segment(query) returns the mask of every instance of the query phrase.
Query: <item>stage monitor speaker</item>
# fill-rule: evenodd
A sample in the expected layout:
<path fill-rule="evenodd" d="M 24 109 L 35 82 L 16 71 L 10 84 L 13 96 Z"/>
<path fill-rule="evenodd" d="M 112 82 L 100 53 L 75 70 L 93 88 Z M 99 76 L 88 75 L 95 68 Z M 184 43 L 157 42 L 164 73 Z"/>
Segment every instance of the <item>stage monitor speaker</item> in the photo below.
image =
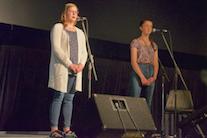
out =
<path fill-rule="evenodd" d="M 93 94 L 92 98 L 90 98 L 79 112 L 74 118 L 72 127 L 73 131 L 77 132 L 78 137 L 91 138 L 117 138 L 126 137 L 126 133 L 128 137 L 138 137 L 141 135 L 145 135 L 147 138 L 152 132 L 157 130 L 155 125 L 150 111 L 145 98 L 137 98 L 125 96 L 106 95 L 102 94 Z"/>

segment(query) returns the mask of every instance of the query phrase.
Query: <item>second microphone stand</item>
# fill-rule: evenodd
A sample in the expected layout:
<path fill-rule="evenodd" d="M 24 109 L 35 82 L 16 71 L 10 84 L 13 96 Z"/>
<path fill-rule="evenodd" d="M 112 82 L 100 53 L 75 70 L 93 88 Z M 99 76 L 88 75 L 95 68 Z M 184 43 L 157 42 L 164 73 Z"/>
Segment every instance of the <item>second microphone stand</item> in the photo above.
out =
<path fill-rule="evenodd" d="M 164 90 L 165 85 L 164 87 L 165 81 L 165 77 L 169 83 L 170 82 L 169 77 L 168 77 L 165 69 L 160 59 L 161 58 L 158 58 L 160 65 L 163 71 L 162 80 L 162 101 L 161 99 L 162 103 L 162 113 L 161 128 L 162 135 L 163 137 L 165 135 L 164 131 L 165 133 L 165 120 L 164 122 L 165 118 L 165 111 L 164 107 L 165 101 L 165 91 L 164 93 L 165 89 Z"/>
<path fill-rule="evenodd" d="M 177 122 L 176 124 L 177 117 L 177 109 L 176 105 L 177 99 L 177 82 L 178 78 L 177 75 L 179 75 L 184 86 L 187 91 L 188 89 L 188 88 L 183 78 L 180 70 L 179 67 L 178 67 L 173 55 L 166 40 L 164 35 L 162 31 L 161 34 L 164 41 L 169 53 L 174 64 L 176 73 L 175 74 L 175 106 L 174 111 L 175 109 L 174 114 L 174 137 L 177 137 L 177 131 L 176 133 L 177 127 L 176 128 Z"/>

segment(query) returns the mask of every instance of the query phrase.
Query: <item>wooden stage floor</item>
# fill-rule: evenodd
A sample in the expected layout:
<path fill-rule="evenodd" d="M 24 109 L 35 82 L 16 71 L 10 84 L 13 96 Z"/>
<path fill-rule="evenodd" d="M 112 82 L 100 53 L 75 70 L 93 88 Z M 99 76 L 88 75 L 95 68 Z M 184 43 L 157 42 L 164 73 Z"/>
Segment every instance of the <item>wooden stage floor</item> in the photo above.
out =
<path fill-rule="evenodd" d="M 33 132 L 29 131 L 28 132 L 26 131 L 21 131 L 23 132 L 19 131 L 0 131 L 0 138 L 49 138 L 50 131 L 31 131 Z"/>

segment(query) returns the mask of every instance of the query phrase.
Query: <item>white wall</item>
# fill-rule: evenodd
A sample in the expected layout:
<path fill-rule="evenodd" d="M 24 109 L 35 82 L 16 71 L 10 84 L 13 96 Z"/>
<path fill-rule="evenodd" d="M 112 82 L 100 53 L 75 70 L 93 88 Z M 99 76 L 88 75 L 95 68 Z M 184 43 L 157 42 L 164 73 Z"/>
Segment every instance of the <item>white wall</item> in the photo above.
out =
<path fill-rule="evenodd" d="M 64 0 L 0 0 L 0 14 L 1 12 L 0 18 L 0 22 L 5 23 L 18 25 L 23 26 L 40 29 L 46 30 L 50 30 L 53 24 L 58 21 L 63 7 L 65 3 Z"/>
<path fill-rule="evenodd" d="M 139 23 L 142 18 L 147 17 L 151 18 L 154 22 L 154 26 L 157 28 L 162 28 L 170 30 L 172 34 L 174 51 L 176 51 L 201 55 L 207 55 L 207 48 L 206 31 L 202 31 L 207 29 L 207 22 L 205 0 L 189 2 L 180 2 L 156 0 L 157 1 L 149 0 L 72 0 L 79 8 L 80 16 L 86 16 L 89 21 L 89 37 L 116 42 L 128 44 L 135 38 L 139 37 L 140 33 L 139 28 Z M 65 3 L 67 3 L 67 0 L 0 0 L 0 23 L 6 23 L 46 30 L 50 30 L 53 25 L 60 20 L 60 15 Z M 158 45 L 160 49 L 166 49 L 165 45 L 160 34 L 158 33 L 152 35 L 154 40 Z M 167 40 L 169 37 L 166 33 Z M 81 26 L 80 22 L 77 26 Z"/>

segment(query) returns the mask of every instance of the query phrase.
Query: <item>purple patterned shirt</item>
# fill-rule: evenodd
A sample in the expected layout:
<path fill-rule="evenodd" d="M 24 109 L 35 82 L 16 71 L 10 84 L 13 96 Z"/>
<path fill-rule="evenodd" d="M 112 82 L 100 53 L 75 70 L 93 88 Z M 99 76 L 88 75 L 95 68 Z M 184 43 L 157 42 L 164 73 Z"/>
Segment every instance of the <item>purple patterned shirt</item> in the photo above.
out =
<path fill-rule="evenodd" d="M 152 45 L 145 45 L 141 43 L 138 39 L 134 39 L 131 43 L 130 46 L 131 48 L 135 47 L 133 48 L 137 48 L 137 63 L 144 64 L 153 64 L 154 59 L 154 55 L 155 51 L 153 50 L 156 49 L 154 50 L 158 50 L 158 48 L 155 42 L 153 42 L 154 45 L 154 49 L 153 49 Z"/>

